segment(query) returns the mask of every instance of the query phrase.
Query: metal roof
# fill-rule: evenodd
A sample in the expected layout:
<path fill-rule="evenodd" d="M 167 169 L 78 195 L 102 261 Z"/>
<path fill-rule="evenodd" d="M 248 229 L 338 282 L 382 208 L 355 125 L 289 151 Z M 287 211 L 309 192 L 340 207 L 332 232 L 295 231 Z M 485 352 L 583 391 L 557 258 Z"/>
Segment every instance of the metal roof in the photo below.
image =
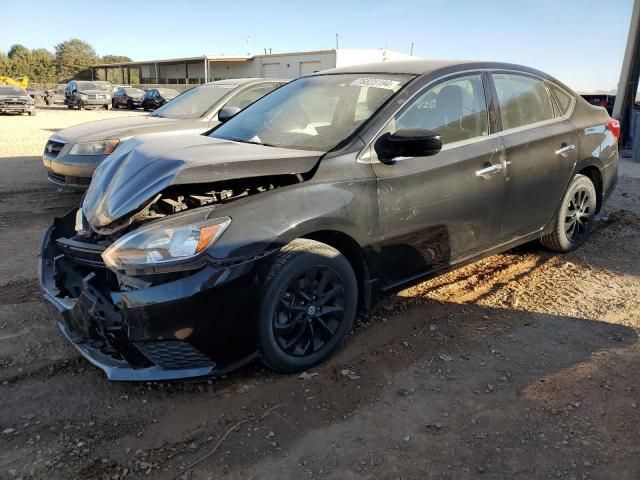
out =
<path fill-rule="evenodd" d="M 166 59 L 150 60 L 123 62 L 100 64 L 91 65 L 91 68 L 120 67 L 148 64 L 163 63 L 169 64 L 189 62 L 202 62 L 206 59 L 210 61 L 231 62 L 242 62 L 250 60 L 253 56 L 214 56 L 202 55 L 204 56 L 192 57 L 186 57 Z"/>

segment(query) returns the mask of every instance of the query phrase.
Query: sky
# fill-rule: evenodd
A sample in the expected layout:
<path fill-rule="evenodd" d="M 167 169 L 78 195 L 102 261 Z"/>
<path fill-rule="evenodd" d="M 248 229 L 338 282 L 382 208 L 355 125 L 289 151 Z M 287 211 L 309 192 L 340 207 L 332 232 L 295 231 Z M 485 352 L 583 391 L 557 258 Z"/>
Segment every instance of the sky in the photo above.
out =
<path fill-rule="evenodd" d="M 77 8 L 64 8 L 75 4 L 59 3 L 52 11 L 51 0 L 30 0 L 28 4 L 29 28 L 22 22 L 3 22 L 0 31 L 0 50 L 5 52 L 16 42 L 30 48 L 46 48 L 53 51 L 57 43 L 74 37 L 89 42 L 99 55 L 126 55 L 135 60 L 159 59 L 185 56 L 259 54 L 269 47 L 274 53 L 335 48 L 337 32 L 340 48 L 385 48 L 409 54 L 413 42 L 413 55 L 421 57 L 504 61 L 526 65 L 547 72 L 579 91 L 614 90 L 618 81 L 628 33 L 633 0 L 411 0 L 377 1 L 371 0 L 275 1 L 234 1 L 174 0 L 85 2 Z M 24 18 L 25 4 L 3 0 L 3 18 Z"/>

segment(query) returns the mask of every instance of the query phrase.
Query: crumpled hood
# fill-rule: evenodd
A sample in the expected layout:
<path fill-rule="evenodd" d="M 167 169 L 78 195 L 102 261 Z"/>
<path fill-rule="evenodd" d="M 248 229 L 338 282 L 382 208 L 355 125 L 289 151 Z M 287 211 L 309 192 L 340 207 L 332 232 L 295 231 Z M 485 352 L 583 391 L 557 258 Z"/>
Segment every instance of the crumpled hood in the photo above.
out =
<path fill-rule="evenodd" d="M 82 205 L 83 213 L 93 227 L 104 227 L 146 205 L 159 193 L 171 185 L 208 183 L 226 180 L 284 174 L 295 174 L 308 172 L 313 168 L 324 152 L 304 151 L 227 141 L 200 135 L 165 136 L 136 144 L 134 138 L 130 141 L 133 148 L 116 149 L 96 170 Z"/>
<path fill-rule="evenodd" d="M 96 141 L 114 138 L 126 138 L 136 135 L 159 132 L 186 130 L 191 130 L 195 133 L 201 133 L 209 128 L 209 122 L 200 120 L 187 120 L 163 118 L 158 116 L 146 115 L 142 116 L 136 116 L 107 119 L 90 122 L 66 128 L 58 132 L 53 136 L 58 137 L 66 143 Z"/>

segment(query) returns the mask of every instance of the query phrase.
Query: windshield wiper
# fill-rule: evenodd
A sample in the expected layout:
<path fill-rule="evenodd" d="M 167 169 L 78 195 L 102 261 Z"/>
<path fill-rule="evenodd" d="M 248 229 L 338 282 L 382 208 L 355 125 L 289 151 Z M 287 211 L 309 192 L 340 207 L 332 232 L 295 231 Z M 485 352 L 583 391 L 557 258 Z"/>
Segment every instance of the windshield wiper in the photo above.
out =
<path fill-rule="evenodd" d="M 267 143 L 248 140 L 243 139 L 231 138 L 227 138 L 226 140 L 232 141 L 234 142 L 250 144 L 257 145 L 272 147 L 279 148 L 279 146 L 277 145 Z"/>

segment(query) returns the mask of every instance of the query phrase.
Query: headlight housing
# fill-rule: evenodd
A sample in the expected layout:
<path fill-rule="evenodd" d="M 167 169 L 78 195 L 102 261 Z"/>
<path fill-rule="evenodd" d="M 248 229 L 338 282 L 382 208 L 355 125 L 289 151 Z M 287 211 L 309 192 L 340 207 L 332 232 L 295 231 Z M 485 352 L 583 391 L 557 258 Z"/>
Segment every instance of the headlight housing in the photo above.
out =
<path fill-rule="evenodd" d="M 95 142 L 75 143 L 69 152 L 70 155 L 110 155 L 120 142 L 119 138 Z"/>
<path fill-rule="evenodd" d="M 214 243 L 226 229 L 231 222 L 230 217 L 207 218 L 212 210 L 208 209 L 204 211 L 195 211 L 164 220 L 139 228 L 117 240 L 102 253 L 102 258 L 108 268 L 114 271 L 147 270 L 155 271 L 154 266 L 174 265 L 182 263 L 194 266 L 194 260 L 202 255 L 205 249 Z"/>
<path fill-rule="evenodd" d="M 85 94 L 81 94 L 79 95 L 80 99 L 84 100 L 88 100 L 88 95 Z"/>

